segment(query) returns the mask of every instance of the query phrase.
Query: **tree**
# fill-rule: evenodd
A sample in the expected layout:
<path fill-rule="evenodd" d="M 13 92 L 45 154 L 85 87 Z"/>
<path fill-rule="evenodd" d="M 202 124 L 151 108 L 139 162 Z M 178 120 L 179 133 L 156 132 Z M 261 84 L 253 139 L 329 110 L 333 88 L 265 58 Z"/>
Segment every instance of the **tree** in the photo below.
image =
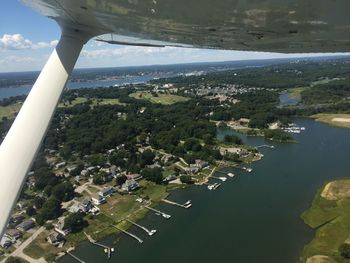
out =
<path fill-rule="evenodd" d="M 225 135 L 224 138 L 224 142 L 231 143 L 239 145 L 242 145 L 243 143 L 242 139 L 235 135 Z"/>
<path fill-rule="evenodd" d="M 5 262 L 8 263 L 26 263 L 27 261 L 23 259 L 16 257 L 14 257 L 10 256 L 10 258 L 9 256 Z"/>
<path fill-rule="evenodd" d="M 344 243 L 340 245 L 339 249 L 338 249 L 342 257 L 347 258 L 345 259 L 350 259 L 350 244 Z"/>
<path fill-rule="evenodd" d="M 58 199 L 53 196 L 51 196 L 44 204 L 42 208 L 39 212 L 35 217 L 38 224 L 42 225 L 48 220 L 54 219 L 58 218 L 61 214 L 62 212 L 61 207 L 61 203 Z"/>
<path fill-rule="evenodd" d="M 31 217 L 32 216 L 36 214 L 36 210 L 32 207 L 34 206 L 29 206 L 28 208 L 27 206 L 26 213 L 27 215 Z"/>
<path fill-rule="evenodd" d="M 58 184 L 52 188 L 51 193 L 54 197 L 61 201 L 65 201 L 64 202 L 71 200 L 74 196 L 75 194 L 73 185 L 68 181 Z"/>
<path fill-rule="evenodd" d="M 105 184 L 103 183 L 105 182 L 103 177 L 99 172 L 97 175 L 96 173 L 93 177 L 93 183 L 99 185 Z"/>
<path fill-rule="evenodd" d="M 153 159 L 155 158 L 155 154 L 151 150 L 147 149 L 148 150 L 143 151 L 141 155 L 142 160 L 144 161 L 146 165 L 149 165 L 153 163 Z"/>
<path fill-rule="evenodd" d="M 121 186 L 122 185 L 126 182 L 127 178 L 125 175 L 120 175 L 122 176 L 118 176 L 116 177 L 116 181 L 117 185 Z"/>
<path fill-rule="evenodd" d="M 88 223 L 85 219 L 84 221 L 84 214 L 80 212 L 76 212 L 78 213 L 73 213 L 68 215 L 65 219 L 65 221 L 64 226 L 71 229 L 73 233 L 79 232 L 85 227 L 89 224 Z"/>
<path fill-rule="evenodd" d="M 180 181 L 185 184 L 192 184 L 194 183 L 191 176 L 185 175 L 181 175 L 180 177 Z"/>
<path fill-rule="evenodd" d="M 156 167 L 157 168 L 144 168 L 141 173 L 144 178 L 149 181 L 155 182 L 157 184 L 162 184 L 163 180 L 163 177 L 162 172 L 160 168 Z"/>

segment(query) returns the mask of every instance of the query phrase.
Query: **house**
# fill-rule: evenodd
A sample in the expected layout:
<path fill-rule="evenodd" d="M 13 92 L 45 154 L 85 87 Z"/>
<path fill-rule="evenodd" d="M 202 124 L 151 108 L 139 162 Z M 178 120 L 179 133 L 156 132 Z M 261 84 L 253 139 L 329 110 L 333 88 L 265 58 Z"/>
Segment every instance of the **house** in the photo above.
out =
<path fill-rule="evenodd" d="M 93 196 L 92 194 L 91 199 L 94 205 L 100 205 L 106 202 L 106 201 L 105 197 L 102 196 L 97 193 L 93 194 Z"/>
<path fill-rule="evenodd" d="M 195 159 L 195 165 L 200 169 L 201 169 L 205 168 L 209 166 L 209 163 L 205 161 L 197 159 L 196 161 Z"/>
<path fill-rule="evenodd" d="M 163 179 L 164 184 L 165 183 L 176 180 L 178 178 L 173 174 L 171 175 L 170 175 Z"/>
<path fill-rule="evenodd" d="M 136 181 L 142 179 L 142 176 L 140 174 L 134 173 L 136 174 L 132 174 L 126 175 L 127 179 L 131 180 L 135 180 Z"/>
<path fill-rule="evenodd" d="M 10 239 L 15 241 L 16 240 L 17 240 L 22 237 L 22 233 L 16 229 L 10 229 L 6 232 L 5 236 L 9 237 Z"/>
<path fill-rule="evenodd" d="M 4 235 L 1 239 L 0 242 L 0 246 L 6 249 L 9 248 L 12 244 L 12 240 Z"/>
<path fill-rule="evenodd" d="M 28 220 L 26 220 L 19 224 L 19 226 L 18 224 L 16 228 L 21 231 L 27 231 L 34 227 L 35 225 L 34 221 L 30 219 Z"/>
<path fill-rule="evenodd" d="M 67 234 L 71 233 L 71 229 L 67 227 L 65 227 L 64 222 L 64 220 L 59 220 L 59 222 L 54 226 L 54 230 L 58 233 L 59 233 L 64 236 L 69 235 Z"/>
<path fill-rule="evenodd" d="M 64 237 L 61 233 L 55 232 L 54 231 L 50 233 L 47 238 L 47 241 L 51 244 L 55 246 L 57 246 L 64 242 L 65 241 Z"/>
<path fill-rule="evenodd" d="M 111 195 L 115 192 L 115 189 L 113 187 L 109 186 L 105 187 L 99 192 L 99 195 L 103 197 L 107 197 Z"/>
<path fill-rule="evenodd" d="M 130 192 L 135 190 L 139 188 L 139 186 L 138 182 L 132 179 L 130 180 L 131 179 L 127 180 L 126 180 L 124 184 L 122 186 L 122 190 L 125 191 Z"/>
<path fill-rule="evenodd" d="M 16 226 L 19 224 L 23 222 L 24 218 L 24 216 L 22 215 L 12 215 L 9 221 L 10 224 Z"/>
<path fill-rule="evenodd" d="M 59 169 L 64 167 L 66 164 L 66 162 L 59 162 L 61 163 L 57 163 L 55 166 L 55 169 Z"/>
<path fill-rule="evenodd" d="M 170 161 L 174 160 L 174 156 L 170 154 L 166 154 L 162 156 L 161 161 L 164 163 L 168 163 Z"/>
<path fill-rule="evenodd" d="M 22 201 L 17 202 L 17 207 L 21 210 L 26 208 L 27 207 L 27 203 L 26 202 L 21 200 Z"/>
<path fill-rule="evenodd" d="M 92 208 L 92 204 L 90 198 L 86 198 L 79 203 L 79 207 L 80 207 L 82 212 L 87 212 Z"/>
<path fill-rule="evenodd" d="M 186 173 L 191 174 L 195 174 L 199 172 L 199 168 L 195 165 L 190 165 L 190 167 L 185 169 Z"/>

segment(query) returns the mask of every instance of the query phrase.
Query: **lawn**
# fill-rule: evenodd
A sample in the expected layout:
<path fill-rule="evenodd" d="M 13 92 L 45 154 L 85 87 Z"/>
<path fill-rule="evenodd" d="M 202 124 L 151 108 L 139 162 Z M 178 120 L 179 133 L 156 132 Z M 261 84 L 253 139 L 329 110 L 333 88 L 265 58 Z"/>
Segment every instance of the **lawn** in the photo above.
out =
<path fill-rule="evenodd" d="M 38 258 L 44 257 L 49 254 L 55 254 L 63 250 L 64 249 L 60 249 L 50 244 L 46 241 L 46 238 L 49 232 L 48 231 L 44 231 L 24 249 L 24 253 L 31 257 L 35 259 L 40 259 Z"/>
<path fill-rule="evenodd" d="M 16 103 L 6 106 L 0 106 L 0 120 L 5 117 L 9 119 L 14 119 L 19 111 L 22 105 L 22 103 L 20 102 L 16 102 Z"/>
<path fill-rule="evenodd" d="M 92 101 L 91 105 L 92 107 L 100 105 L 124 105 L 126 104 L 122 103 L 117 99 L 106 99 L 94 98 L 90 100 Z M 85 103 L 89 100 L 86 98 L 82 97 L 78 97 L 71 101 L 71 103 L 65 102 L 66 103 L 61 102 L 58 107 L 72 107 L 76 105 Z"/>
<path fill-rule="evenodd" d="M 161 185 L 157 185 L 151 182 L 144 180 L 143 179 L 140 183 L 140 184 L 142 188 L 139 190 L 139 194 L 141 195 L 148 196 L 152 201 L 157 202 L 158 202 L 165 198 L 168 194 L 166 190 L 166 186 Z"/>
<path fill-rule="evenodd" d="M 153 103 L 158 103 L 164 105 L 168 105 L 180 102 L 184 102 L 189 100 L 189 98 L 184 97 L 176 95 L 168 94 L 157 93 L 157 94 L 155 97 L 152 93 L 148 92 L 136 92 L 129 95 L 129 96 L 136 99 L 141 99 L 146 100 Z"/>
<path fill-rule="evenodd" d="M 288 97 L 292 99 L 301 99 L 301 95 L 302 91 L 303 91 L 307 88 L 303 87 L 298 87 L 296 88 L 288 89 Z"/>
<path fill-rule="evenodd" d="M 302 217 L 305 223 L 316 230 L 316 235 L 310 243 L 304 247 L 303 257 L 306 258 L 315 255 L 324 255 L 329 256 L 336 260 L 341 260 L 338 250 L 339 246 L 347 240 L 350 236 L 350 198 L 346 198 L 336 201 L 324 199 L 321 195 L 321 190 L 320 190 L 313 201 L 311 207 L 303 213 Z"/>

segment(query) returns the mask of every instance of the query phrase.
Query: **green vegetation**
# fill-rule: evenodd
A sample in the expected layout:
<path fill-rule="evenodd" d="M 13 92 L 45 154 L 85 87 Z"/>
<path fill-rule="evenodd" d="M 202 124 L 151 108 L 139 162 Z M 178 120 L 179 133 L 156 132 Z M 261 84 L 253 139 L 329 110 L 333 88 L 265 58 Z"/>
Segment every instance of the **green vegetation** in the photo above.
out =
<path fill-rule="evenodd" d="M 343 243 L 348 242 L 348 238 L 350 237 L 350 198 L 343 198 L 339 200 L 328 200 L 322 197 L 321 194 L 322 190 L 320 190 L 313 201 L 311 207 L 303 213 L 302 217 L 305 223 L 316 230 L 316 237 L 304 248 L 303 257 L 305 259 L 314 255 L 325 255 L 341 262 L 342 258 L 342 251 L 338 250 Z"/>
<path fill-rule="evenodd" d="M 147 100 L 148 101 L 154 103 L 158 103 L 164 105 L 168 105 L 180 102 L 184 102 L 189 100 L 190 99 L 182 96 L 181 96 L 170 94 L 166 94 L 150 92 L 136 92 L 131 94 L 130 93 L 130 97 L 137 99 Z"/>
<path fill-rule="evenodd" d="M 302 98 L 301 93 L 308 88 L 304 87 L 296 87 L 298 88 L 294 88 L 288 89 L 288 97 L 292 99 L 300 99 Z"/>
<path fill-rule="evenodd" d="M 2 118 L 14 119 L 16 115 L 19 111 L 22 105 L 22 102 L 16 102 L 16 103 L 5 106 L 0 106 L 0 120 L 4 119 Z"/>

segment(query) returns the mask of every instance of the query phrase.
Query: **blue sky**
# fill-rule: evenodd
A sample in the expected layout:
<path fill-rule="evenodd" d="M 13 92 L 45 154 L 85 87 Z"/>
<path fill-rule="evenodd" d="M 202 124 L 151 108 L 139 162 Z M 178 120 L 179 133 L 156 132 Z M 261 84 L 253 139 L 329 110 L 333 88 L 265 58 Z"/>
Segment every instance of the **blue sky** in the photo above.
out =
<path fill-rule="evenodd" d="M 21 71 L 28 71 L 41 69 L 58 41 L 60 34 L 60 29 L 54 21 L 40 15 L 23 4 L 18 0 L 1 0 L 0 19 L 0 72 Z M 222 61 L 252 59 L 275 58 L 284 57 L 299 56 L 301 55 L 292 55 L 268 53 L 212 50 L 169 48 L 160 48 L 120 46 L 104 44 L 91 40 L 85 46 L 75 68 L 102 67 L 111 67 L 126 66 L 181 63 L 213 61 Z"/>

